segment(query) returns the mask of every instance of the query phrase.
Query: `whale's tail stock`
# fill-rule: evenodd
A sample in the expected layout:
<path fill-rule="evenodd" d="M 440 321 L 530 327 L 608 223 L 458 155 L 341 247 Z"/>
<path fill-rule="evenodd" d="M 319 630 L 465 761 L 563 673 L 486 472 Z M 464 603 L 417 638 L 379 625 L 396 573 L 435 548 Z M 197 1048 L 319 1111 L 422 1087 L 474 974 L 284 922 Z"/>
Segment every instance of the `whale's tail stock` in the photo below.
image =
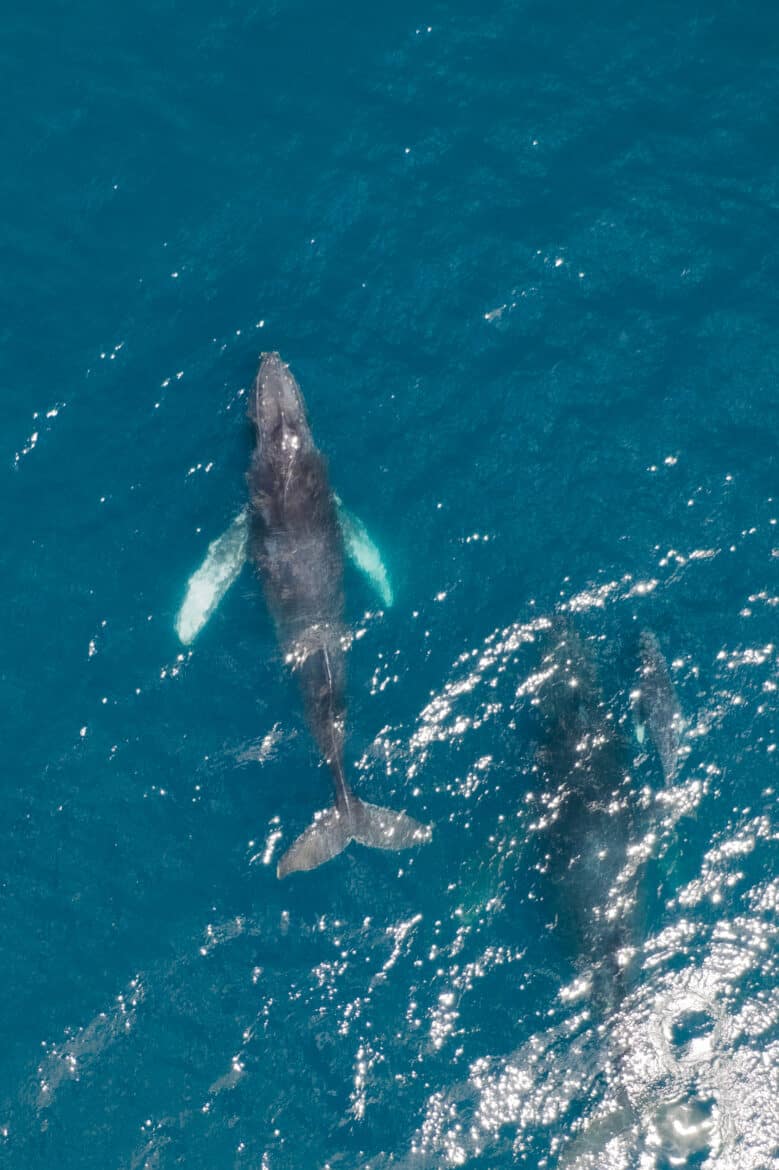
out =
<path fill-rule="evenodd" d="M 312 870 L 338 855 L 352 840 L 366 846 L 388 850 L 401 850 L 425 843 L 431 839 L 432 829 L 406 814 L 364 802 L 351 793 L 348 799 L 341 807 L 334 805 L 316 814 L 313 822 L 296 840 L 280 859 L 277 868 L 277 877 L 282 878 L 293 872 Z"/>

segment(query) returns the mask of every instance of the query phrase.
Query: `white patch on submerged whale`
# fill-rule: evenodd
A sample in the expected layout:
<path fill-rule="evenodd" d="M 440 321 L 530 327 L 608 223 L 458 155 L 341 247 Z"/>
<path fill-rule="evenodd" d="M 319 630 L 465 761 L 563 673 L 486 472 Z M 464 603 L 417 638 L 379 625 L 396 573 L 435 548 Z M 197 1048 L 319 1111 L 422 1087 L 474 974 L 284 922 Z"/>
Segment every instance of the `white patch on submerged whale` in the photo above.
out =
<path fill-rule="evenodd" d="M 245 508 L 235 518 L 226 531 L 209 545 L 206 558 L 189 580 L 185 596 L 176 618 L 175 626 L 177 634 L 183 644 L 189 645 L 207 622 L 232 583 L 236 580 L 246 559 L 248 532 L 248 516 Z"/>
<path fill-rule="evenodd" d="M 183 644 L 189 645 L 211 617 L 229 588 L 239 575 L 247 556 L 248 528 L 248 514 L 245 508 L 236 517 L 226 531 L 209 545 L 206 558 L 189 579 L 184 600 L 177 614 L 175 625 L 177 635 Z M 338 496 L 334 495 L 339 523 L 342 530 L 346 553 L 359 570 L 368 578 L 385 607 L 393 605 L 393 592 L 388 573 L 378 548 L 362 522 L 344 507 Z"/>

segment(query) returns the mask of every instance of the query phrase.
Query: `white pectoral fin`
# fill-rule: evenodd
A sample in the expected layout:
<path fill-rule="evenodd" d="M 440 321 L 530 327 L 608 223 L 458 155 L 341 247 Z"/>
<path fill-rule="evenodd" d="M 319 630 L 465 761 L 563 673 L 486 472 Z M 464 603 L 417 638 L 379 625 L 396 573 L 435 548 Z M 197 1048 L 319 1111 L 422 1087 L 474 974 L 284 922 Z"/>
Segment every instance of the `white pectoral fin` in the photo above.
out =
<path fill-rule="evenodd" d="M 178 637 L 184 645 L 190 645 L 216 609 L 229 588 L 239 575 L 246 558 L 248 533 L 248 517 L 245 509 L 238 514 L 224 533 L 209 544 L 206 557 L 189 579 L 185 596 L 176 617 L 175 626 Z"/>
<path fill-rule="evenodd" d="M 634 730 L 638 744 L 643 746 L 646 735 L 646 720 L 643 705 L 642 693 L 640 689 L 636 689 L 631 692 L 630 699 Z"/>
<path fill-rule="evenodd" d="M 394 597 L 388 571 L 383 561 L 379 548 L 371 537 L 362 521 L 346 508 L 338 496 L 334 495 L 337 512 L 347 554 L 358 569 L 365 575 L 384 606 L 388 608 L 393 605 Z"/>

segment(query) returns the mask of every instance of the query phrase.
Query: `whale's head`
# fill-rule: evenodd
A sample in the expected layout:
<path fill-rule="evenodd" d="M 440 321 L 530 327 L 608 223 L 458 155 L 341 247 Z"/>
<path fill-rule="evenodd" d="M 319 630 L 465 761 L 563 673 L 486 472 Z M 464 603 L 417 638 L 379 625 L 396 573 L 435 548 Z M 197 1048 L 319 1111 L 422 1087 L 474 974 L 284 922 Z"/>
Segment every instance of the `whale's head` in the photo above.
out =
<path fill-rule="evenodd" d="M 264 353 L 262 358 L 258 373 L 251 391 L 247 413 L 256 430 L 259 445 L 268 456 L 272 452 L 285 453 L 304 449 L 313 445 L 303 399 L 296 380 L 278 353 Z"/>

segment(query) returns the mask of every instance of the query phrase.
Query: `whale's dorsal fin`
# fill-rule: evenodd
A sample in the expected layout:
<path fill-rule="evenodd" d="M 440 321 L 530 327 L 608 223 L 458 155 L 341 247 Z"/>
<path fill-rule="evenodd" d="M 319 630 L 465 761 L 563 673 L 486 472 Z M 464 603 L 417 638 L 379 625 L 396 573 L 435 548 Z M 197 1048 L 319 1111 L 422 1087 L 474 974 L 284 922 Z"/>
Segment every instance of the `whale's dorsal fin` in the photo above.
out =
<path fill-rule="evenodd" d="M 213 614 L 231 585 L 239 576 L 247 555 L 248 531 L 248 510 L 243 509 L 220 536 L 209 544 L 205 559 L 189 579 L 184 599 L 176 617 L 175 628 L 180 641 L 186 645 L 191 644 Z M 345 508 L 338 496 L 334 495 L 338 518 L 342 531 L 346 553 L 359 570 L 365 575 L 385 607 L 393 605 L 393 593 L 389 575 L 378 548 L 362 522 L 352 513 Z"/>

